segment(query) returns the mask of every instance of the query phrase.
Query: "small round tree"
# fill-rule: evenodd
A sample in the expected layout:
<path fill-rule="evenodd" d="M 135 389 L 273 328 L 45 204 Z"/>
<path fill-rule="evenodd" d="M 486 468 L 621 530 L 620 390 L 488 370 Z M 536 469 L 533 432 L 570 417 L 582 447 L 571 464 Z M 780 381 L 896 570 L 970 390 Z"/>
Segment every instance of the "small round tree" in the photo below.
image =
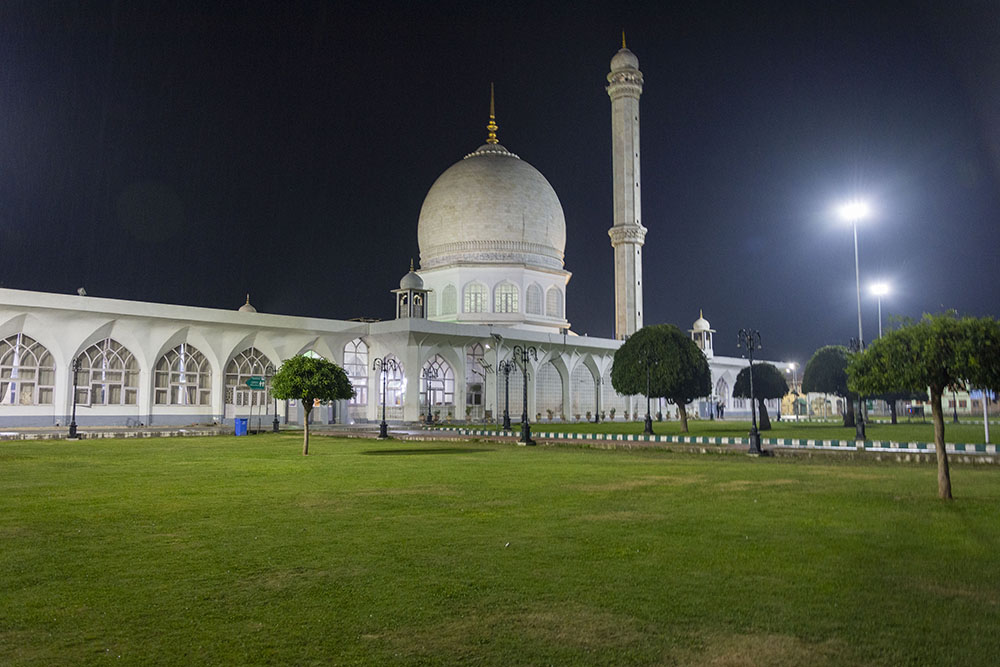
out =
<path fill-rule="evenodd" d="M 753 379 L 754 399 L 758 402 L 759 430 L 770 430 L 771 426 L 764 400 L 783 398 L 788 392 L 788 387 L 785 377 L 776 367 L 769 363 L 764 362 L 753 364 Z M 736 379 L 732 394 L 734 398 L 750 398 L 750 366 L 741 370 Z"/>
<path fill-rule="evenodd" d="M 682 432 L 688 432 L 686 405 L 693 400 L 711 394 L 711 376 L 706 356 L 690 338 L 674 325 L 665 324 L 645 326 L 635 333 L 615 352 L 611 375 L 612 386 L 621 395 L 645 395 L 647 388 L 647 363 L 649 375 L 649 396 L 665 398 L 678 407 Z"/>
<path fill-rule="evenodd" d="M 308 455 L 309 437 L 309 418 L 315 402 L 324 403 L 330 401 L 350 398 L 354 396 L 354 390 L 344 370 L 335 364 L 324 359 L 303 355 L 299 355 L 284 361 L 272 379 L 271 393 L 278 399 L 292 399 L 301 401 L 304 412 L 304 432 L 303 455 Z"/>
<path fill-rule="evenodd" d="M 815 392 L 832 394 L 845 398 L 848 406 L 843 415 L 844 427 L 855 427 L 855 416 L 851 404 L 856 396 L 848 390 L 847 379 L 848 352 L 846 347 L 840 346 L 826 346 L 817 350 L 806 365 L 803 375 L 802 386 L 803 393 Z"/>

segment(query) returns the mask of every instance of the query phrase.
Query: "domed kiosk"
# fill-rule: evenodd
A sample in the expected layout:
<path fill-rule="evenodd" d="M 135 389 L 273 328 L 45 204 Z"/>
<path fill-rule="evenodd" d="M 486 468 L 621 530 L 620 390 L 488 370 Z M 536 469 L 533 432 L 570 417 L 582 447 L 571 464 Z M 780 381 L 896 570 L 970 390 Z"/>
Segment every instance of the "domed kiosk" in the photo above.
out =
<path fill-rule="evenodd" d="M 566 233 L 563 209 L 553 188 L 538 170 L 498 143 L 492 105 L 487 142 L 442 173 L 429 190 L 419 215 L 420 276 L 429 292 L 428 316 L 431 320 L 470 323 L 501 323 L 506 326 L 552 331 L 569 327 L 564 311 L 565 291 L 570 275 L 563 267 Z"/>

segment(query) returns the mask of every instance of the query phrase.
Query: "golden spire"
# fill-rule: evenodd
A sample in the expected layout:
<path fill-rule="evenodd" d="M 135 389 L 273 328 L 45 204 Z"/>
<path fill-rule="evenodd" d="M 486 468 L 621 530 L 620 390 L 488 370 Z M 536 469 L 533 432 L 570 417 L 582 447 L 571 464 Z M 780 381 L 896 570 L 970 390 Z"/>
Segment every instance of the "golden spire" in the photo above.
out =
<path fill-rule="evenodd" d="M 498 140 L 495 132 L 498 130 L 498 126 L 495 121 L 494 100 L 494 85 L 491 81 L 490 118 L 489 123 L 486 125 L 488 132 L 487 144 L 497 144 Z"/>
<path fill-rule="evenodd" d="M 412 257 L 410 260 L 410 272 L 413 272 L 414 270 L 414 261 Z"/>
<path fill-rule="evenodd" d="M 625 31 L 623 28 L 622 33 L 622 48 L 625 49 L 626 47 Z"/>
<path fill-rule="evenodd" d="M 250 303 L 249 295 L 247 292 L 246 299 L 246 304 L 244 305 L 249 305 Z"/>
<path fill-rule="evenodd" d="M 703 310 L 701 309 L 699 309 L 699 317 L 700 319 L 704 319 L 703 316 Z"/>

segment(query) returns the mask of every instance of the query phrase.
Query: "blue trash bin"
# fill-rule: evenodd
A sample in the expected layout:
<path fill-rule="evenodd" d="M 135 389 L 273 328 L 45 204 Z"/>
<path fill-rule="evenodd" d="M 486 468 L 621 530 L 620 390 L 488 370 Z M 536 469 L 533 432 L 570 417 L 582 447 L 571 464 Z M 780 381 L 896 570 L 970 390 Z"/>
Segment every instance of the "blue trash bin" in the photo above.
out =
<path fill-rule="evenodd" d="M 244 418 L 237 418 L 234 420 L 235 428 L 235 436 L 244 436 L 248 434 L 248 419 Z"/>

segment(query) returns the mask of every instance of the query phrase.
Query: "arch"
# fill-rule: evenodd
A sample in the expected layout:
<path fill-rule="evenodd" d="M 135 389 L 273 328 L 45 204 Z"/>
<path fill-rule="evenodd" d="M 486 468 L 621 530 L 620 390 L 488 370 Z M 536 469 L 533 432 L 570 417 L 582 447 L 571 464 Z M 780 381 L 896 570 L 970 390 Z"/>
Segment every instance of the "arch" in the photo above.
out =
<path fill-rule="evenodd" d="M 540 286 L 534 283 L 527 286 L 525 297 L 525 313 L 540 315 L 543 313 L 542 308 L 542 291 Z"/>
<path fill-rule="evenodd" d="M 31 337 L 19 333 L 0 340 L 0 405 L 52 405 L 55 380 L 55 367 L 52 355 L 46 348 Z"/>
<path fill-rule="evenodd" d="M 715 394 L 719 402 L 722 406 L 726 406 L 730 397 L 730 391 L 728 382 L 724 378 L 720 378 L 715 386 Z"/>
<path fill-rule="evenodd" d="M 158 405 L 211 405 L 211 365 L 204 355 L 195 347 L 187 343 L 181 343 L 161 356 L 154 367 L 154 403 Z"/>
<path fill-rule="evenodd" d="M 573 370 L 570 377 L 571 383 L 572 415 L 574 420 L 578 414 L 583 419 L 586 413 L 596 411 L 596 379 L 591 370 L 585 363 L 578 363 Z"/>
<path fill-rule="evenodd" d="M 452 367 L 442 355 L 436 354 L 425 362 L 421 369 L 419 389 L 421 405 L 442 406 L 449 406 L 454 405 L 455 377 Z"/>
<path fill-rule="evenodd" d="M 271 400 L 269 385 L 262 390 L 251 390 L 246 384 L 246 380 L 254 376 L 264 376 L 268 365 L 276 367 L 270 359 L 255 347 L 249 347 L 231 357 L 225 368 L 225 397 L 227 405 L 242 406 L 258 406 L 269 404 Z"/>
<path fill-rule="evenodd" d="M 540 365 L 537 372 L 536 395 L 537 412 L 551 419 L 559 419 L 564 413 L 563 379 L 560 369 L 550 360 Z"/>
<path fill-rule="evenodd" d="M 454 315 L 457 311 L 457 290 L 453 284 L 448 284 L 443 288 L 440 309 L 441 315 Z"/>
<path fill-rule="evenodd" d="M 463 312 L 470 313 L 481 313 L 488 312 L 488 289 L 484 284 L 477 282 L 470 282 L 465 285 L 463 297 Z"/>
<path fill-rule="evenodd" d="M 468 417 L 477 419 L 483 417 L 486 376 L 485 357 L 485 349 L 482 343 L 474 343 L 466 347 L 465 377 L 466 381 L 466 411 Z"/>
<path fill-rule="evenodd" d="M 368 379 L 369 351 L 367 343 L 360 337 L 348 342 L 344 348 L 344 369 L 355 392 L 355 396 L 348 401 L 348 406 L 368 406 Z"/>
<path fill-rule="evenodd" d="M 133 405 L 137 403 L 139 364 L 132 352 L 117 341 L 109 337 L 95 343 L 79 354 L 80 369 L 77 378 L 77 403 L 81 405 Z"/>
<path fill-rule="evenodd" d="M 563 318 L 563 294 L 559 287 L 553 286 L 546 291 L 546 316 L 550 317 Z"/>
<path fill-rule="evenodd" d="M 498 284 L 494 291 L 494 312 L 499 313 L 519 313 L 519 291 L 516 285 L 506 281 Z"/>
<path fill-rule="evenodd" d="M 602 397 L 601 398 L 601 410 L 605 412 L 607 418 L 612 419 L 611 410 L 615 409 L 615 418 L 620 419 L 624 418 L 624 413 L 628 408 L 628 398 L 618 393 L 614 388 L 611 381 L 611 370 L 614 364 L 609 364 L 602 375 L 601 384 Z"/>

